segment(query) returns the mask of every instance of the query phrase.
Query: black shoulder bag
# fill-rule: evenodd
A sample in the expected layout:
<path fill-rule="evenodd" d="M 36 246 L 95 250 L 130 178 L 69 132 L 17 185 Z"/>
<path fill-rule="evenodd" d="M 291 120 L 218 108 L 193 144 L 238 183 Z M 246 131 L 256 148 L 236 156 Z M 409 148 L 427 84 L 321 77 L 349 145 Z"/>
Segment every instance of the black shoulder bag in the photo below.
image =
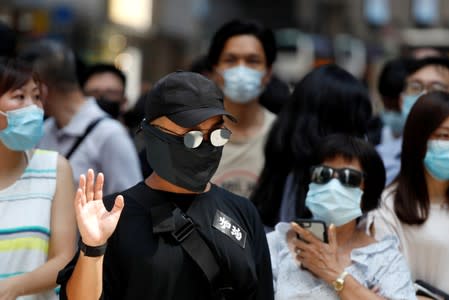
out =
<path fill-rule="evenodd" d="M 220 266 L 215 255 L 203 236 L 200 234 L 194 221 L 178 207 L 170 202 L 157 205 L 152 205 L 150 210 L 153 220 L 153 231 L 156 233 L 168 233 L 183 249 L 200 268 L 208 280 L 212 295 L 212 299 L 219 300 L 232 299 L 228 297 L 232 294 L 232 287 L 224 271 Z M 175 224 L 173 229 L 169 224 Z M 139 198 L 139 202 L 144 201 Z M 144 208 L 147 205 L 143 204 Z"/>

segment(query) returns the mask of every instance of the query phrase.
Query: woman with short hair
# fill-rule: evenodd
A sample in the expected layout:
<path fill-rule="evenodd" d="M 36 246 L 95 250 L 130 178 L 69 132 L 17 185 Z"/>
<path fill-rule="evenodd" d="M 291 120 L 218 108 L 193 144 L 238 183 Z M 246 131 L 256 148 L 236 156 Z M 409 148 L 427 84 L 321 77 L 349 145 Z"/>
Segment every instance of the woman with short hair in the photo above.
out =
<path fill-rule="evenodd" d="M 316 150 L 319 163 L 310 169 L 310 184 L 304 182 L 308 187 L 305 204 L 312 214 L 314 219 L 325 223 L 328 228 L 328 241 L 324 242 L 312 233 L 295 223 L 280 223 L 276 225 L 275 230 L 267 235 L 270 250 L 275 294 L 275 299 L 283 300 L 292 299 L 318 299 L 322 300 L 335 299 L 397 299 L 410 300 L 416 298 L 406 260 L 397 248 L 398 242 L 394 236 L 389 236 L 377 242 L 370 232 L 365 230 L 364 215 L 378 206 L 380 197 L 385 181 L 385 171 L 381 158 L 370 143 L 357 138 L 338 134 L 325 137 Z"/>

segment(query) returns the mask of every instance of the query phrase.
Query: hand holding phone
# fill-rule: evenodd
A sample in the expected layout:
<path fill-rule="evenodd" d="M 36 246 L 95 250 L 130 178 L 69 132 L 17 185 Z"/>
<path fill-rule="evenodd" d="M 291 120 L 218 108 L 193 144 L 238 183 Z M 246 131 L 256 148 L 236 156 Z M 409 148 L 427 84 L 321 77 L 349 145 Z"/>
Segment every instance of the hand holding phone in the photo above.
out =
<path fill-rule="evenodd" d="M 315 220 L 298 220 L 295 222 L 291 222 L 291 228 L 293 233 L 302 235 L 305 242 L 293 237 L 288 245 L 295 262 L 299 267 L 307 270 L 318 278 L 320 278 L 329 283 L 334 282 L 336 274 L 342 274 L 347 266 L 345 260 L 339 258 L 336 228 L 333 223 L 327 228 L 324 222 Z M 316 227 L 320 230 L 312 233 Z"/>
<path fill-rule="evenodd" d="M 325 222 L 320 220 L 308 219 L 298 219 L 294 221 L 296 223 L 303 228 L 311 232 L 314 236 L 320 240 L 325 243 L 328 243 L 327 230 L 327 228 Z M 302 240 L 304 241 L 298 233 L 297 237 Z"/>

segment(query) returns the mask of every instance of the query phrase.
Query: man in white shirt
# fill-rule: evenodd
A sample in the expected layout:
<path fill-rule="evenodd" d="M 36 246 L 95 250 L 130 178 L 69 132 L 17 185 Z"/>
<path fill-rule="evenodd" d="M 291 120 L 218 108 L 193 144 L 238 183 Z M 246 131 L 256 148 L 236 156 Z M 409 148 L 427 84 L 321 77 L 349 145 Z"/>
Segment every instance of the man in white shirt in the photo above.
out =
<path fill-rule="evenodd" d="M 44 96 L 44 107 L 45 113 L 48 117 L 45 123 L 45 134 L 39 145 L 40 148 L 58 151 L 69 159 L 77 185 L 80 174 L 85 173 L 88 168 L 93 168 L 97 172 L 103 172 L 107 179 L 104 189 L 105 194 L 117 192 L 132 186 L 142 179 L 137 155 L 133 144 L 125 128 L 117 121 L 109 117 L 97 104 L 94 98 L 86 98 L 80 89 L 76 75 L 75 58 L 73 52 L 62 44 L 52 41 L 42 41 L 32 45 L 21 54 L 22 58 L 32 63 L 34 68 L 39 75 Z"/>

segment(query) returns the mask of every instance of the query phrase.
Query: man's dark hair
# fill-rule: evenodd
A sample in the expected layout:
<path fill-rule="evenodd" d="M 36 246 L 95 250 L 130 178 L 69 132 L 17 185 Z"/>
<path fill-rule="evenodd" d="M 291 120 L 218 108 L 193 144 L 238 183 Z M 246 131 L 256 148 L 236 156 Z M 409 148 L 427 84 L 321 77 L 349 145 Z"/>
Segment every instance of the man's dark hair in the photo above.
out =
<path fill-rule="evenodd" d="M 424 223 L 427 219 L 429 215 L 430 203 L 425 177 L 425 171 L 423 162 L 427 151 L 427 143 L 431 135 L 449 116 L 449 93 L 441 92 L 431 92 L 421 96 L 413 106 L 408 117 L 404 128 L 401 158 L 401 168 L 398 176 L 395 180 L 397 187 L 394 204 L 395 213 L 402 222 L 412 225 L 419 225 Z M 449 200 L 445 200 L 447 204 Z"/>
<path fill-rule="evenodd" d="M 407 60 L 403 58 L 396 58 L 386 62 L 381 71 L 379 76 L 378 87 L 379 94 L 383 97 L 399 97 L 404 88 L 405 82 L 407 75 Z"/>
<path fill-rule="evenodd" d="M 26 48 L 19 55 L 20 58 L 25 60 L 32 64 L 34 69 L 42 80 L 49 88 L 58 90 L 62 92 L 69 92 L 75 89 L 79 89 L 79 84 L 76 69 L 76 59 L 72 50 L 64 44 L 51 40 L 43 40 L 36 43 L 33 43 Z"/>
<path fill-rule="evenodd" d="M 399 105 L 399 101 L 400 95 L 404 89 L 406 79 L 408 75 L 408 65 L 411 61 L 409 59 L 401 58 L 397 58 L 386 62 L 381 71 L 379 76 L 378 85 L 378 90 L 384 104 L 385 108 L 400 111 Z"/>
<path fill-rule="evenodd" d="M 125 88 L 126 84 L 126 77 L 124 73 L 119 69 L 112 64 L 111 64 L 100 63 L 89 66 L 85 71 L 80 83 L 83 88 L 85 84 L 93 75 L 105 73 L 111 73 L 115 75 L 119 78 Z"/>
<path fill-rule="evenodd" d="M 441 67 L 449 71 L 449 58 L 447 57 L 426 57 L 428 58 L 410 60 L 407 64 L 407 70 L 408 76 L 414 73 L 427 66 L 428 66 L 432 65 Z"/>
<path fill-rule="evenodd" d="M 254 35 L 261 43 L 264 50 L 268 68 L 272 65 L 276 58 L 276 44 L 274 35 L 271 29 L 266 28 L 256 21 L 233 20 L 223 25 L 215 34 L 212 39 L 208 54 L 208 59 L 211 66 L 216 65 L 227 41 L 233 36 L 242 35 Z"/>

